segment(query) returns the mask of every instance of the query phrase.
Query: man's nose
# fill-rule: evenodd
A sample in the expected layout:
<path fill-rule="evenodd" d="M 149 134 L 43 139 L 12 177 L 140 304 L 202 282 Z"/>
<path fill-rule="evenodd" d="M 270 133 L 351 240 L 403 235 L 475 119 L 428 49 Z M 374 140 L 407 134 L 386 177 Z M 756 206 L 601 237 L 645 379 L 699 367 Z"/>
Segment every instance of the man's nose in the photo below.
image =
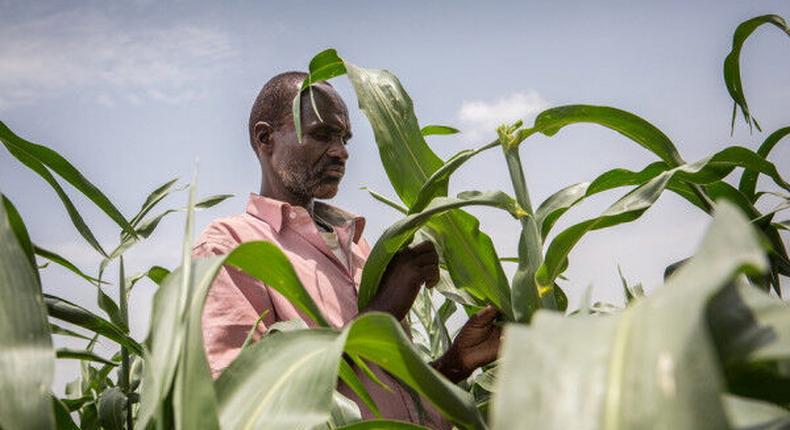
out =
<path fill-rule="evenodd" d="M 333 140 L 332 145 L 329 150 L 329 155 L 344 162 L 348 159 L 349 155 L 343 138 L 337 138 Z"/>

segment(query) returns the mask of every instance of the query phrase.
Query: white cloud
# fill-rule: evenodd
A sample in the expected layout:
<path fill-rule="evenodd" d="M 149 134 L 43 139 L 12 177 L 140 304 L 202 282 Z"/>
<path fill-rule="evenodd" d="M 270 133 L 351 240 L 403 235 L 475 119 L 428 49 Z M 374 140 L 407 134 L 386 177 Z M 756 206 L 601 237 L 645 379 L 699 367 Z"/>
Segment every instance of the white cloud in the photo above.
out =
<path fill-rule="evenodd" d="M 477 140 L 486 135 L 495 136 L 496 127 L 503 123 L 511 123 L 521 118 L 528 126 L 536 115 L 547 107 L 548 103 L 541 95 L 534 91 L 516 93 L 490 101 L 464 101 L 461 106 L 457 115 L 463 132 L 470 140 Z"/>
<path fill-rule="evenodd" d="M 234 55 L 228 36 L 223 32 L 206 26 L 182 24 L 168 27 L 125 27 L 123 23 L 96 12 L 73 11 L 51 15 L 31 21 L 0 27 L 0 109 L 32 103 L 63 94 L 67 91 L 78 91 L 97 103 L 110 106 L 121 100 L 134 103 L 150 100 L 167 103 L 184 103 L 206 96 L 205 81 L 220 72 L 227 59 Z"/>

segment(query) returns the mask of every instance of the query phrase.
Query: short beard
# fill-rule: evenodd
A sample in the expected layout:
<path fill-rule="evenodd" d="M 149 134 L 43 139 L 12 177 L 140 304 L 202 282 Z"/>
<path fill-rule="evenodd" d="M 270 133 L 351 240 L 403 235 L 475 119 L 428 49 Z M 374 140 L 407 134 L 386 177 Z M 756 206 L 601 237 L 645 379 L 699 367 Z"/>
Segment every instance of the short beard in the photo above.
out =
<path fill-rule="evenodd" d="M 288 192 L 301 199 L 308 200 L 312 198 L 324 199 L 333 197 L 337 192 L 339 180 L 330 182 L 322 181 L 321 175 L 325 167 L 323 164 L 313 171 L 308 170 L 296 160 L 290 160 L 287 164 L 282 165 L 275 169 L 277 174 L 281 180 L 283 185 Z"/>

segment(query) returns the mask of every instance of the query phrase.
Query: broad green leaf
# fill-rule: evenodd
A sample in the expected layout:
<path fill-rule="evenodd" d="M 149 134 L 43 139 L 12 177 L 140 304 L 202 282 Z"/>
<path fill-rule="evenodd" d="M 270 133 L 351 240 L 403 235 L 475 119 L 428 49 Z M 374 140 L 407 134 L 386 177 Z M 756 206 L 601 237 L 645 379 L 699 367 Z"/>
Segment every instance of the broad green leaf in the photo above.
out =
<path fill-rule="evenodd" d="M 21 241 L 29 240 L 23 224 L 13 227 L 6 210 L 7 200 L 3 196 L 4 204 L 0 206 L 0 397 L 0 427 L 7 429 L 55 429 L 55 422 L 49 392 L 54 372 L 54 353 L 41 293 L 41 288 L 29 255 L 21 245 Z M 18 231 L 25 231 L 21 240 L 17 235 Z"/>
<path fill-rule="evenodd" d="M 777 15 L 763 15 L 748 20 L 741 23 L 736 29 L 733 36 L 733 41 L 731 50 L 724 60 L 723 71 L 725 84 L 730 95 L 734 102 L 731 128 L 734 132 L 735 110 L 737 105 L 740 109 L 744 119 L 751 129 L 753 124 L 759 131 L 760 128 L 750 111 L 744 94 L 740 70 L 740 54 L 744 43 L 749 36 L 759 27 L 765 24 L 770 24 L 778 28 L 790 37 L 790 29 L 783 18 Z"/>
<path fill-rule="evenodd" d="M 123 392 L 117 387 L 113 387 L 101 393 L 98 402 L 98 419 L 104 429 L 109 430 L 123 430 L 125 426 L 126 411 L 125 413 L 127 399 Z"/>
<path fill-rule="evenodd" d="M 751 202 L 756 202 L 757 198 L 755 192 L 758 176 L 760 172 L 747 170 L 742 173 L 738 188 Z M 778 142 L 788 135 L 790 135 L 790 127 L 784 127 L 774 132 L 765 139 L 758 149 L 757 154 L 762 157 L 767 159 L 769 154 Z"/>
<path fill-rule="evenodd" d="M 480 205 L 496 207 L 506 210 L 516 216 L 516 205 L 512 198 L 501 192 L 490 192 L 486 193 L 472 192 L 460 193 L 457 198 L 443 197 L 436 197 L 422 212 L 410 215 L 389 227 L 375 244 L 367 260 L 361 279 L 358 300 L 358 309 L 364 309 L 375 295 L 387 266 L 395 253 L 410 241 L 415 232 L 429 221 L 432 217 L 456 208 L 472 205 Z M 479 298 L 485 298 L 507 313 L 509 306 L 509 291 L 503 292 L 491 285 L 478 285 L 473 289 L 466 290 Z"/>
<path fill-rule="evenodd" d="M 656 155 L 665 162 L 674 167 L 684 163 L 674 145 L 666 135 L 653 125 L 636 115 L 619 109 L 605 106 L 581 105 L 569 105 L 549 109 L 539 114 L 536 118 L 533 128 L 520 130 L 521 138 L 537 132 L 550 136 L 554 135 L 565 126 L 578 123 L 592 123 L 608 128 L 625 136 Z"/>
<path fill-rule="evenodd" d="M 346 63 L 346 69 L 358 99 L 360 107 L 367 117 L 373 129 L 382 162 L 395 191 L 408 208 L 413 205 L 422 186 L 434 172 L 443 166 L 442 161 L 427 145 L 420 131 L 411 100 L 395 76 L 386 71 L 363 69 Z M 479 223 L 476 218 L 460 210 L 453 210 L 430 221 L 429 225 L 436 236 L 437 244 L 446 262 L 454 284 L 459 288 L 468 290 L 482 287 L 496 291 L 496 295 L 509 297 L 509 283 L 499 262 L 491 239 L 479 229 Z M 446 195 L 446 190 L 440 190 L 439 194 Z"/>
<path fill-rule="evenodd" d="M 432 174 L 419 190 L 416 200 L 411 206 L 409 213 L 414 213 L 422 211 L 433 198 L 446 195 L 449 184 L 449 179 L 452 174 L 467 161 L 474 156 L 488 149 L 499 146 L 499 140 L 473 150 L 463 150 L 453 156 L 449 159 L 437 170 Z"/>
<path fill-rule="evenodd" d="M 729 428 L 720 396 L 725 387 L 718 358 L 706 320 L 706 306 L 709 300 L 740 272 L 755 274 L 767 269 L 767 263 L 756 234 L 740 211 L 727 203 L 721 203 L 696 255 L 670 278 L 664 287 L 620 313 L 604 317 L 584 316 L 565 318 L 550 312 L 537 312 L 530 327 L 512 324 L 506 327 L 497 390 L 492 413 L 493 429 L 600 429 L 687 428 L 703 430 Z"/>
<path fill-rule="evenodd" d="M 428 147 L 421 133 L 414 113 L 412 101 L 395 76 L 388 71 L 365 69 L 346 63 L 348 74 L 357 96 L 361 110 L 365 113 L 373 130 L 381 159 L 390 181 L 399 197 L 408 207 L 412 206 L 418 197 L 419 191 L 430 176 L 445 163 Z M 446 195 L 447 191 L 443 190 L 442 195 Z"/>
<path fill-rule="evenodd" d="M 130 234 L 134 234 L 134 230 L 127 220 L 105 195 L 76 169 L 72 164 L 55 151 L 45 146 L 29 142 L 14 134 L 4 123 L 0 122 L 0 140 L 11 153 L 19 160 L 33 169 L 55 188 L 63 201 L 67 203 L 61 189 L 53 183 L 54 179 L 47 172 L 47 178 L 43 175 L 38 166 L 45 166 L 53 171 L 69 183 L 91 201 L 121 227 L 125 231 Z M 31 166 L 28 160 L 35 160 L 36 167 Z M 24 153 L 23 160 L 19 157 Z M 71 210 L 67 204 L 67 209 Z"/>
<path fill-rule="evenodd" d="M 422 361 L 399 325 L 392 316 L 380 313 L 367 313 L 360 316 L 347 328 L 348 336 L 345 346 L 345 352 L 353 356 L 358 356 L 379 366 L 432 402 L 441 413 L 461 428 L 470 429 L 482 429 L 486 428 L 474 405 L 473 399 L 465 392 L 440 375 L 431 367 Z"/>
<path fill-rule="evenodd" d="M 420 131 L 423 136 L 436 135 L 449 135 L 461 133 L 461 131 L 455 128 L 449 126 L 439 125 L 427 125 L 422 127 Z"/>
<path fill-rule="evenodd" d="M 222 428 L 227 430 L 260 428 L 289 430 L 296 428 L 306 428 L 326 422 L 330 414 L 333 393 L 346 335 L 327 329 L 315 329 L 273 333 L 243 351 L 220 376 L 216 383 L 216 390 Z"/>
<path fill-rule="evenodd" d="M 52 295 L 44 294 L 43 296 L 49 316 L 78 326 L 103 336 L 118 343 L 128 348 L 136 354 L 142 355 L 142 346 L 126 334 L 123 329 L 108 321 L 96 315 L 84 308 L 66 300 Z"/>
<path fill-rule="evenodd" d="M 89 350 L 77 350 L 65 348 L 60 348 L 56 350 L 56 357 L 60 359 L 73 359 L 85 361 L 90 361 L 114 366 L 118 366 L 120 363 L 109 360 Z"/>

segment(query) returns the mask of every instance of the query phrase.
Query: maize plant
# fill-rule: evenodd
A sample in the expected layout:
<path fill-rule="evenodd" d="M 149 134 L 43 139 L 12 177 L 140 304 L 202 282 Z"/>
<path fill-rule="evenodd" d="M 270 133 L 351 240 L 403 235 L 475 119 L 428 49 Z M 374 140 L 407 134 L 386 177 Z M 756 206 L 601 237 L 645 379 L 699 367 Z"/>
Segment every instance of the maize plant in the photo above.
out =
<path fill-rule="evenodd" d="M 732 145 L 701 160 L 686 161 L 668 136 L 640 116 L 610 106 L 570 105 L 547 109 L 529 125 L 520 121 L 493 129 L 491 142 L 442 160 L 427 146 L 426 135 L 457 133 L 451 126 L 419 125 L 410 98 L 393 73 L 356 66 L 329 49 L 314 56 L 302 88 L 346 75 L 373 130 L 384 169 L 400 202 L 370 190 L 371 195 L 404 215 L 376 241 L 362 275 L 358 306 L 362 309 L 374 295 L 386 267 L 396 252 L 409 243 L 430 240 L 440 249 L 442 278 L 435 291 L 422 290 L 409 316 L 411 335 L 388 314 L 365 313 L 341 330 L 331 329 L 280 249 L 267 242 L 246 242 L 227 255 L 193 260 L 190 253 L 194 211 L 219 204 L 227 194 L 197 200 L 193 181 L 185 207 L 151 214 L 168 194 L 181 189 L 173 179 L 150 193 L 135 216 L 127 217 L 66 159 L 48 147 L 26 141 L 0 122 L 0 140 L 9 153 L 44 179 L 60 198 L 74 227 L 100 258 L 95 275 L 89 275 L 58 253 L 38 247 L 11 201 L 2 195 L 0 219 L 0 429 L 421 429 L 420 425 L 378 419 L 363 421 L 355 404 L 335 390 L 341 380 L 375 413 L 378 409 L 349 363 L 380 366 L 429 402 L 460 429 L 777 429 L 790 427 L 790 309 L 781 297 L 781 279 L 790 275 L 790 260 L 780 231 L 790 228 L 780 213 L 790 206 L 790 186 L 769 159 L 770 151 L 790 133 L 790 125 L 769 133 L 757 150 Z M 695 254 L 668 269 L 665 284 L 648 295 L 624 279 L 625 308 L 586 301 L 571 313 L 563 289 L 579 288 L 563 278 L 571 250 L 590 232 L 637 220 L 666 192 L 675 193 L 713 218 Z M 274 324 L 258 342 L 247 341 L 240 355 L 217 380 L 212 380 L 204 353 L 200 314 L 211 282 L 223 265 L 237 268 L 284 295 L 317 325 L 312 330 L 299 320 Z M 640 170 L 612 169 L 587 182 L 566 186 L 539 204 L 532 203 L 520 157 L 535 135 L 553 136 L 569 125 L 594 124 L 623 135 L 657 158 Z M 498 362 L 456 386 L 426 364 L 443 353 L 453 337 L 446 322 L 460 308 L 470 313 L 489 303 L 501 310 L 506 336 Z M 187 217 L 180 266 L 171 271 L 158 265 L 130 277 L 125 273 L 124 252 L 149 238 L 164 217 L 183 210 Z M 745 98 L 738 60 L 745 41 L 756 28 L 769 24 L 790 37 L 790 30 L 781 16 L 765 15 L 741 23 L 734 33 L 732 49 L 724 62 L 724 80 L 733 102 L 732 129 L 739 111 L 748 128 L 763 132 Z M 501 150 L 513 192 L 472 190 L 448 196 L 448 181 L 470 158 L 489 150 Z M 41 290 L 41 261 L 63 266 L 95 288 L 102 315 Z M 466 206 L 487 206 L 507 211 L 520 238 L 517 257 L 501 258 Z M 147 339 L 132 339 L 128 326 L 128 293 L 144 278 L 158 284 Z M 119 243 L 109 251 L 97 239 L 62 186 L 64 180 L 119 226 Z M 599 192 L 624 188 L 626 192 L 602 213 L 549 236 L 562 214 Z M 80 359 L 82 372 L 59 399 L 51 390 L 55 359 Z M 85 339 L 85 349 L 55 349 L 52 335 Z M 113 344 L 118 353 L 106 358 L 93 351 L 99 337 Z M 766 213 L 755 206 L 763 196 L 778 196 L 782 203 Z M 117 265 L 120 275 L 116 283 L 102 276 L 109 265 Z M 760 174 L 774 182 L 772 190 L 756 191 Z M 299 134 L 301 106 L 297 95 L 292 113 Z M 518 268 L 509 280 L 502 262 L 515 262 Z M 117 287 L 117 302 L 105 291 Z"/>

